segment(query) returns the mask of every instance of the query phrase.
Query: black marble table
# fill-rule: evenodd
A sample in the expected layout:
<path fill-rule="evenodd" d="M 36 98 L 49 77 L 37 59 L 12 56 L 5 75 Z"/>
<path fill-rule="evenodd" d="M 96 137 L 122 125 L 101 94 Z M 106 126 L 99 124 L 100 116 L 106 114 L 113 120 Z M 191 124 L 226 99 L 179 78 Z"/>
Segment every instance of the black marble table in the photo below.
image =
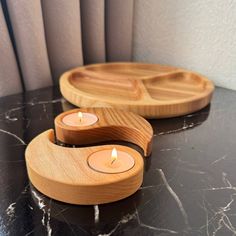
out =
<path fill-rule="evenodd" d="M 27 144 L 39 133 L 53 127 L 54 116 L 73 107 L 62 98 L 57 88 L 48 88 L 18 95 L 0 98 L 0 235 L 114 235 L 214 235 L 224 236 L 236 234 L 236 106 L 236 92 L 220 88 L 216 89 L 211 105 L 196 113 L 173 119 L 155 120 L 150 121 L 154 129 L 154 142 L 152 155 L 145 162 L 144 182 L 141 188 L 132 196 L 124 200 L 110 204 L 95 206 L 79 206 L 62 203 L 48 198 L 36 190 L 29 182 L 27 175 L 24 157 L 24 152 Z"/>

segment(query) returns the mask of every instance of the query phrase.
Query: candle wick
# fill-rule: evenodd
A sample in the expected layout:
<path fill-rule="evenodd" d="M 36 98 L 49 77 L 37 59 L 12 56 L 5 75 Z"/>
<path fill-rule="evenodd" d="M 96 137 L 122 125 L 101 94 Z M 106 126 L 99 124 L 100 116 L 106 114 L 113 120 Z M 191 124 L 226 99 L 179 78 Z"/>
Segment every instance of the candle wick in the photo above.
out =
<path fill-rule="evenodd" d="M 111 162 L 111 166 L 115 161 L 116 159 L 113 159 Z"/>
<path fill-rule="evenodd" d="M 78 114 L 79 122 L 82 123 L 83 116 L 82 112 L 78 112 Z"/>
<path fill-rule="evenodd" d="M 111 165 L 116 161 L 117 157 L 117 152 L 116 148 L 114 148 L 112 149 L 111 158 L 112 158 Z"/>

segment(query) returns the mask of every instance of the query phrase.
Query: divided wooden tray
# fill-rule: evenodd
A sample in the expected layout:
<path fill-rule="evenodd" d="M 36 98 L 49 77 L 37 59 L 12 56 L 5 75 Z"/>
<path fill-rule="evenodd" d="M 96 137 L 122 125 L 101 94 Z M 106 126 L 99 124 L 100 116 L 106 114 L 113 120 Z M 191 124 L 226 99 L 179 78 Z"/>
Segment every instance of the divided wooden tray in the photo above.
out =
<path fill-rule="evenodd" d="M 81 107 L 112 107 L 131 111 L 147 118 L 163 118 L 179 116 L 191 113 L 201 109 L 209 104 L 214 90 L 214 84 L 203 76 L 193 72 L 174 67 L 154 64 L 132 63 L 107 63 L 105 64 L 95 64 L 76 68 L 63 74 L 60 79 L 60 87 L 62 95 L 70 102 L 75 105 Z"/>

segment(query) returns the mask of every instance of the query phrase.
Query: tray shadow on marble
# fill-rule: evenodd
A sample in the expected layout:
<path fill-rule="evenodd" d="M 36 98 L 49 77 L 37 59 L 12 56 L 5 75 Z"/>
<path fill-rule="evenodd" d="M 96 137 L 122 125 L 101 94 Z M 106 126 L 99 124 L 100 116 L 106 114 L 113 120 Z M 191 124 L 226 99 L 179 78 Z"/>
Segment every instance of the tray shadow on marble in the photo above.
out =
<path fill-rule="evenodd" d="M 172 118 L 167 119 L 149 120 L 153 128 L 155 135 L 160 135 L 186 131 L 184 130 L 188 129 L 193 129 L 203 124 L 208 118 L 210 113 L 211 107 L 211 103 L 204 108 L 199 111 L 192 113 L 188 115 Z"/>

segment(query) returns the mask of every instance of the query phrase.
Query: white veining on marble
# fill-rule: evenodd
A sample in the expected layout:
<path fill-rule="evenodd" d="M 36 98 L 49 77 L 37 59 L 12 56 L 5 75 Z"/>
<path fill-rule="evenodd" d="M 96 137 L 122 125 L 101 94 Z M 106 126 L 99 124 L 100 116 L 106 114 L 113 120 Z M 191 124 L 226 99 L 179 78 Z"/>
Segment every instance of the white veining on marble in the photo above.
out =
<path fill-rule="evenodd" d="M 181 158 L 177 158 L 177 161 L 183 165 L 185 165 L 189 167 L 194 167 L 192 168 L 198 167 L 198 165 L 194 163 L 192 163 L 188 161 L 182 160 Z"/>
<path fill-rule="evenodd" d="M 16 202 L 14 202 L 10 204 L 6 210 L 7 211 L 5 211 L 9 218 L 9 222 L 10 221 L 14 218 L 15 214 Z"/>
<path fill-rule="evenodd" d="M 195 114 L 191 114 L 184 116 L 188 118 L 193 117 L 200 114 L 197 114 L 199 113 Z"/>
<path fill-rule="evenodd" d="M 47 211 L 47 219 L 46 223 L 47 235 L 50 236 L 52 235 L 52 229 L 50 225 L 50 218 L 51 214 L 51 210 L 50 207 Z"/>
<path fill-rule="evenodd" d="M 62 102 L 62 103 L 66 101 L 64 98 L 60 98 L 56 99 L 43 101 L 32 101 L 27 103 L 23 103 L 26 105 L 30 105 L 32 106 L 46 104 L 53 104 L 57 103 Z"/>
<path fill-rule="evenodd" d="M 39 208 L 43 213 L 42 220 L 41 218 L 42 225 L 46 227 L 47 233 L 48 236 L 51 236 L 52 234 L 52 229 L 50 225 L 50 210 L 51 212 L 50 206 L 47 210 L 46 208 L 45 201 L 44 203 L 44 198 L 40 196 L 33 190 L 31 190 L 31 191 L 33 195 L 37 201 L 37 204 Z"/>
<path fill-rule="evenodd" d="M 212 162 L 211 165 L 213 165 L 221 161 L 226 159 L 227 157 L 227 155 L 225 155 L 220 158 Z"/>
<path fill-rule="evenodd" d="M 18 140 L 21 144 L 26 145 L 26 143 L 19 137 L 15 134 L 5 130 L 1 129 L 0 128 L 0 132 L 4 133 L 13 137 Z"/>
<path fill-rule="evenodd" d="M 225 213 L 223 209 L 218 210 L 220 211 L 214 212 L 214 216 L 211 218 L 209 222 L 211 221 L 211 222 L 215 220 L 218 222 L 216 222 L 217 224 L 217 229 L 216 227 L 212 233 L 212 235 L 214 235 L 215 236 L 217 232 L 225 226 L 225 227 L 233 233 L 233 235 L 236 235 L 236 230 L 234 226 L 232 224 L 229 218 Z M 218 220 L 217 216 L 221 216 L 220 217 Z"/>
<path fill-rule="evenodd" d="M 161 152 L 176 151 L 180 151 L 182 149 L 178 147 L 173 147 L 175 148 L 168 148 L 158 150 Z"/>
<path fill-rule="evenodd" d="M 39 196 L 33 189 L 32 192 L 37 201 L 40 211 L 41 210 L 46 206 L 44 202 L 44 199 Z"/>
<path fill-rule="evenodd" d="M 33 235 L 33 233 L 35 230 L 34 229 L 32 230 L 26 234 L 24 235 L 26 236 Z"/>
<path fill-rule="evenodd" d="M 212 234 L 212 236 L 215 236 L 217 232 L 221 229 L 223 225 L 222 224 L 222 220 L 223 222 L 222 217 L 218 222 L 218 226 L 217 227 Z"/>
<path fill-rule="evenodd" d="M 203 203 L 203 208 L 205 212 L 206 216 L 206 224 L 200 227 L 200 229 L 202 229 L 206 228 L 207 235 L 211 235 L 216 236 L 217 233 L 224 227 L 231 231 L 233 235 L 236 235 L 236 229 L 235 227 L 230 220 L 227 214 L 231 209 L 231 205 L 234 203 L 236 194 L 236 187 L 234 187 L 228 179 L 227 177 L 227 173 L 223 172 L 222 173 L 222 182 L 224 183 L 225 187 L 214 187 L 200 190 L 203 191 L 203 198 L 204 196 Z M 233 190 L 234 192 L 230 195 L 230 199 L 228 203 L 224 206 L 220 207 L 216 210 L 213 209 L 210 203 L 206 201 L 204 192 L 209 191 L 219 191 L 222 190 Z M 211 225 L 214 227 L 212 234 L 210 234 L 209 226 Z M 208 218 L 209 212 L 213 212 L 213 215 L 210 219 Z M 206 202 L 208 205 L 208 209 L 205 204 Z M 217 225 L 217 227 L 214 226 Z"/>
<path fill-rule="evenodd" d="M 28 203 L 28 207 L 32 210 L 35 209 L 30 205 Z"/>
<path fill-rule="evenodd" d="M 31 123 L 31 119 L 27 119 L 27 123 L 26 124 L 25 129 L 28 129 Z"/>
<path fill-rule="evenodd" d="M 187 229 L 189 229 L 190 228 L 188 219 L 188 215 L 187 214 L 179 197 L 178 196 L 171 187 L 168 182 L 163 171 L 161 170 L 163 169 L 156 169 L 158 170 L 163 181 L 165 186 L 166 186 L 167 189 L 173 197 L 177 204 L 180 210 L 182 215 Z"/>
<path fill-rule="evenodd" d="M 206 225 L 206 230 L 207 236 L 209 236 L 209 218 L 208 211 L 205 204 L 205 199 L 203 199 L 203 208 L 205 212 L 206 216 L 206 223 L 205 227 Z"/>
<path fill-rule="evenodd" d="M 231 186 L 233 187 L 231 187 L 227 186 L 225 187 L 215 187 L 207 188 L 197 189 L 196 191 L 202 190 L 203 191 L 211 191 L 226 190 L 235 190 L 236 192 L 236 187 Z"/>
<path fill-rule="evenodd" d="M 178 234 L 178 232 L 173 230 L 162 228 L 152 226 L 141 223 L 140 226 L 146 228 L 156 231 L 158 231 L 174 234 Z"/>
<path fill-rule="evenodd" d="M 206 174 L 206 172 L 201 170 L 197 170 L 188 168 L 180 167 L 178 166 L 177 168 L 182 171 L 191 173 L 195 174 L 199 174 L 202 175 Z"/>
<path fill-rule="evenodd" d="M 69 209 L 70 208 L 66 207 L 62 209 L 56 213 L 54 213 L 54 215 L 55 217 L 61 214 Z"/>
<path fill-rule="evenodd" d="M 28 183 L 22 191 L 21 194 L 26 194 L 27 193 L 29 188 L 29 184 Z"/>
<path fill-rule="evenodd" d="M 151 185 L 149 186 L 143 186 L 138 189 L 139 190 L 149 189 L 152 188 L 156 188 L 162 185 Z"/>
<path fill-rule="evenodd" d="M 153 231 L 164 232 L 174 234 L 178 234 L 178 232 L 177 231 L 165 228 L 161 228 L 145 224 L 146 223 L 141 222 L 139 215 L 139 213 L 136 207 L 135 208 L 135 212 L 132 214 L 127 214 L 124 216 L 122 218 L 109 233 L 101 234 L 97 235 L 100 236 L 110 236 L 114 234 L 121 225 L 126 224 L 131 221 L 133 220 L 137 220 L 138 225 L 141 227 L 149 229 Z"/>
<path fill-rule="evenodd" d="M 9 110 L 4 113 L 4 118 L 9 121 L 13 121 L 14 122 L 18 120 L 18 118 L 16 117 L 11 117 L 11 113 L 22 109 L 26 106 L 18 106 L 20 107 L 16 107 Z"/>
<path fill-rule="evenodd" d="M 113 234 L 120 226 L 120 225 L 125 224 L 134 219 L 136 219 L 137 215 L 136 217 L 136 212 L 133 214 L 128 214 L 122 217 L 122 218 L 110 232 L 105 234 L 100 234 L 97 236 L 109 236 Z"/>
<path fill-rule="evenodd" d="M 71 225 L 67 219 L 64 215 L 63 212 L 69 208 L 64 208 L 66 209 L 63 209 L 59 212 L 56 214 L 56 216 L 59 215 L 62 217 L 64 221 L 67 225 L 73 234 L 73 235 L 77 235 L 73 228 L 72 226 L 71 228 Z M 84 235 L 88 235 L 88 232 L 83 228 L 77 225 L 77 227 L 81 229 L 81 231 L 82 231 L 86 234 Z"/>
<path fill-rule="evenodd" d="M 53 104 L 61 102 L 61 103 L 65 102 L 65 100 L 64 98 L 60 98 L 58 99 L 42 101 L 34 101 L 34 98 L 32 101 L 25 103 L 20 103 L 21 106 L 15 107 L 10 109 L 5 112 L 0 114 L 0 115 L 4 115 L 5 120 L 12 122 L 18 121 L 18 118 L 16 116 L 12 116 L 12 112 L 13 113 L 17 111 L 21 110 L 27 106 L 30 106 L 43 105 L 43 109 L 44 113 L 48 113 L 46 111 L 46 104 Z"/>
<path fill-rule="evenodd" d="M 13 202 L 10 204 L 9 205 L 5 211 L 8 217 L 8 223 L 11 223 L 13 219 L 15 216 L 15 212 L 17 205 L 18 200 L 20 199 L 22 195 L 26 194 L 28 190 L 29 184 L 27 184 L 24 189 L 23 189 L 19 195 L 16 199 L 15 202 Z"/>
<path fill-rule="evenodd" d="M 191 118 L 192 117 L 204 115 L 208 114 L 208 112 L 203 111 L 201 112 L 194 113 L 186 115 L 184 116 L 187 118 Z"/>
<path fill-rule="evenodd" d="M 0 214 L 0 235 L 9 235 L 9 232 L 6 231 L 8 231 L 6 225 L 5 226 L 3 218 Z"/>
<path fill-rule="evenodd" d="M 136 214 L 138 222 L 138 224 L 142 227 L 147 228 L 152 230 L 157 231 L 165 232 L 173 234 L 178 234 L 178 232 L 170 229 L 165 228 L 161 228 L 148 225 L 141 222 L 138 211 L 136 208 Z"/>
<path fill-rule="evenodd" d="M 223 219 L 224 225 L 234 234 L 232 235 L 236 235 L 236 231 L 235 227 L 234 227 L 226 214 L 222 214 L 225 216 L 221 219 Z"/>
<path fill-rule="evenodd" d="M 95 223 L 98 223 L 99 221 L 99 206 L 98 205 L 94 205 L 94 213 Z"/>
<path fill-rule="evenodd" d="M 184 118 L 183 126 L 177 129 L 165 131 L 163 132 L 159 132 L 158 135 L 161 136 L 159 135 L 164 135 L 168 134 L 175 133 L 185 130 L 192 128 L 201 124 L 203 123 L 201 122 L 187 124 L 185 119 Z"/>
<path fill-rule="evenodd" d="M 222 172 L 222 180 L 225 185 L 225 186 L 229 187 L 233 187 L 229 180 L 227 178 L 227 173 L 223 172 Z"/>
<path fill-rule="evenodd" d="M 46 104 L 44 104 L 46 103 L 42 104 L 44 114 L 45 113 L 47 112 Z"/>

